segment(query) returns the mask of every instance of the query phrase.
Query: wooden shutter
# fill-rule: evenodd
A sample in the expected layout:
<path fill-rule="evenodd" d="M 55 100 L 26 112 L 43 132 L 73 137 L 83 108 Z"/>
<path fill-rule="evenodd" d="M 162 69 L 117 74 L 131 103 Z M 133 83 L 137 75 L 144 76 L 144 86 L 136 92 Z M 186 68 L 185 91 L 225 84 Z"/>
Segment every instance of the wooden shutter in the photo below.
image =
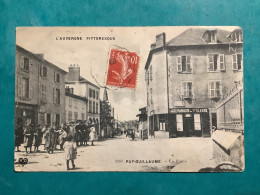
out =
<path fill-rule="evenodd" d="M 29 59 L 29 71 L 32 71 L 33 61 L 32 59 Z"/>
<path fill-rule="evenodd" d="M 213 82 L 209 82 L 208 85 L 208 94 L 210 98 L 211 98 L 215 96 L 215 83 Z M 212 92 L 214 93 L 211 93 Z"/>
<path fill-rule="evenodd" d="M 212 54 L 211 54 L 209 55 L 208 56 L 208 71 L 213 71 L 214 69 L 214 58 Z"/>
<path fill-rule="evenodd" d="M 191 61 L 191 56 L 186 56 L 186 71 L 188 72 L 192 72 Z"/>
<path fill-rule="evenodd" d="M 29 82 L 29 98 L 32 98 L 32 79 L 30 77 Z"/>
<path fill-rule="evenodd" d="M 182 90 L 182 95 L 183 97 L 187 97 L 187 89 L 186 82 L 182 82 L 182 88 L 181 92 Z"/>
<path fill-rule="evenodd" d="M 56 80 L 56 72 L 54 70 L 54 82 L 57 83 Z"/>
<path fill-rule="evenodd" d="M 237 70 L 238 69 L 237 64 L 237 55 L 235 54 L 233 55 L 232 56 L 232 64 L 233 70 Z"/>
<path fill-rule="evenodd" d="M 181 56 L 177 56 L 176 58 L 177 66 L 177 72 L 182 72 L 182 67 L 181 60 Z"/>
<path fill-rule="evenodd" d="M 43 68 L 41 63 L 40 66 L 40 75 L 43 76 Z"/>
<path fill-rule="evenodd" d="M 225 69 L 225 58 L 224 54 L 220 54 L 219 57 L 219 66 L 221 71 L 224 71 Z"/>
<path fill-rule="evenodd" d="M 18 94 L 17 92 L 18 96 L 18 97 L 22 97 L 22 78 L 23 77 L 19 76 L 17 82 L 17 86 Z"/>
<path fill-rule="evenodd" d="M 56 91 L 54 87 L 53 88 L 53 102 L 55 105 L 56 101 Z"/>
<path fill-rule="evenodd" d="M 23 68 L 24 68 L 24 56 L 21 55 L 20 58 L 20 67 Z"/>

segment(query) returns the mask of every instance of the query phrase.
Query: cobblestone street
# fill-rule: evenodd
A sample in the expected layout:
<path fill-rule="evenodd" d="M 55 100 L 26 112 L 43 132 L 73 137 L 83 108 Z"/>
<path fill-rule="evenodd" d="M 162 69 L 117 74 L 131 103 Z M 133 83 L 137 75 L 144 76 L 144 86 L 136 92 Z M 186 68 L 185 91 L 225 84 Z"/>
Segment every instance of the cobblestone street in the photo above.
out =
<path fill-rule="evenodd" d="M 103 141 L 97 141 L 94 146 L 84 146 L 78 147 L 77 158 L 75 161 L 76 167 L 75 169 L 69 171 L 133 171 L 174 172 L 179 172 L 183 171 L 196 172 L 201 168 L 210 167 L 214 167 L 215 165 L 212 155 L 212 140 L 209 138 L 187 138 L 165 139 L 153 139 L 144 141 L 137 139 L 133 141 L 129 138 L 122 135 L 115 138 L 108 139 Z M 40 147 L 41 152 L 25 154 L 25 152 L 16 152 L 15 155 L 16 162 L 15 164 L 16 170 L 31 171 L 67 171 L 63 151 L 55 150 L 53 154 L 49 154 L 45 151 L 43 151 L 43 146 Z M 18 163 L 18 158 L 28 158 L 28 164 L 23 166 Z M 20 147 L 23 151 L 24 147 Z"/>

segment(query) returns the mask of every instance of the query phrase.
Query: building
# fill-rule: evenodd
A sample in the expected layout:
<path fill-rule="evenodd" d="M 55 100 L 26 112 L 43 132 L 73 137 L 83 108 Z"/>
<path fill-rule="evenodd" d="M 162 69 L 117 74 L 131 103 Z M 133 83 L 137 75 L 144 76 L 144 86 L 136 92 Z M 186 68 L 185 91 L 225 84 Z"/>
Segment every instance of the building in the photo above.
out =
<path fill-rule="evenodd" d="M 144 140 L 144 139 L 148 139 L 148 126 L 147 115 L 147 111 L 146 107 L 141 108 L 139 109 L 140 113 L 137 115 L 135 116 L 139 117 L 138 124 L 138 130 L 140 133 L 140 138 Z"/>
<path fill-rule="evenodd" d="M 16 51 L 15 94 L 15 121 L 21 121 L 25 124 L 33 123 L 34 124 L 40 124 L 42 125 L 56 123 L 58 126 L 65 122 L 65 79 L 64 79 L 66 72 L 57 66 L 44 59 L 44 54 L 35 54 L 17 45 L 16 46 Z"/>
<path fill-rule="evenodd" d="M 216 103 L 220 101 L 233 83 L 242 79 L 243 75 L 243 43 L 242 30 L 238 29 L 231 32 L 219 29 L 191 28 L 167 42 L 165 32 L 156 36 L 156 42 L 151 45 L 151 49 L 145 66 L 146 74 L 147 98 L 147 109 L 149 128 L 149 136 L 156 136 L 156 134 L 164 134 L 164 137 L 196 136 L 211 137 L 211 130 L 212 126 L 217 126 Z"/>
<path fill-rule="evenodd" d="M 112 137 L 114 133 L 115 129 L 115 122 L 114 113 L 114 109 L 109 102 L 108 95 L 106 87 L 104 90 L 103 99 L 104 100 L 100 101 L 100 108 L 101 112 L 100 116 L 101 126 L 101 137 Z"/>
<path fill-rule="evenodd" d="M 79 120 L 83 122 L 84 122 L 88 119 L 86 118 L 87 114 L 87 102 L 88 102 L 87 98 L 76 95 L 71 92 L 70 88 L 67 87 L 65 91 L 65 103 L 66 119 L 66 123 L 72 122 L 76 122 Z"/>
<path fill-rule="evenodd" d="M 65 86 L 69 88 L 71 93 L 85 98 L 88 100 L 87 105 L 86 119 L 89 125 L 90 124 L 95 124 L 96 130 L 99 137 L 100 135 L 100 88 L 96 85 L 90 82 L 84 78 L 80 76 L 80 67 L 77 65 L 71 65 L 69 68 L 69 72 L 66 76 L 66 79 Z M 68 113 L 66 113 L 68 118 Z"/>

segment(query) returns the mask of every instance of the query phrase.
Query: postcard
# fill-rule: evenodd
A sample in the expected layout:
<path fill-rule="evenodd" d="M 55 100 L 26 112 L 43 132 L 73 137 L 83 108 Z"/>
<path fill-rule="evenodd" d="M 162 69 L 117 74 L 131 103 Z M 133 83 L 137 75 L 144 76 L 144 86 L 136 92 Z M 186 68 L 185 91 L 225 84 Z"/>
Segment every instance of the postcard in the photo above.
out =
<path fill-rule="evenodd" d="M 242 28 L 235 26 L 156 26 L 152 27 L 16 27 L 15 80 L 14 168 L 16 172 L 164 172 L 242 172 L 245 168 L 244 145 L 243 37 Z"/>

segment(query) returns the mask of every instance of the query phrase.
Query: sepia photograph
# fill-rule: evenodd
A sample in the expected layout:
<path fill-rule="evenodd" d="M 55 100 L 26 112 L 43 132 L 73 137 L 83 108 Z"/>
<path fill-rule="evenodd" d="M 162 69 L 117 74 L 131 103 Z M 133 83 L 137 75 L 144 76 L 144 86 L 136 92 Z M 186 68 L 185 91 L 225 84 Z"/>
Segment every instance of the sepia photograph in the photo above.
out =
<path fill-rule="evenodd" d="M 243 34 L 241 27 L 237 26 L 164 26 L 148 27 L 16 27 L 15 72 L 14 168 L 15 172 L 242 172 L 245 168 L 244 139 Z"/>

